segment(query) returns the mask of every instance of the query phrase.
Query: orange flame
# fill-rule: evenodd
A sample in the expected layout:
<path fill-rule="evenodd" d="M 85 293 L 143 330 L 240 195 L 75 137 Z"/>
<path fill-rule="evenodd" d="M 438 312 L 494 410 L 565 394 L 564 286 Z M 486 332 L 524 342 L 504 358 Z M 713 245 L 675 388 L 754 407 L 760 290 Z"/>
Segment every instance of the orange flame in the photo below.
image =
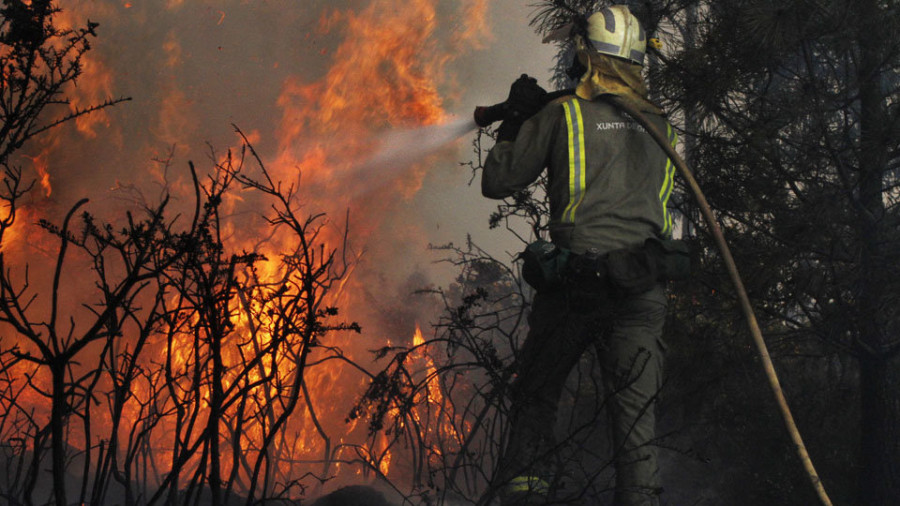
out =
<path fill-rule="evenodd" d="M 426 365 L 427 383 L 427 402 L 438 405 L 443 402 L 444 399 L 436 367 L 432 358 L 422 348 L 421 355 L 424 359 Z M 417 323 L 413 341 L 413 346 L 418 347 L 424 345 L 425 341 L 420 327 Z"/>
<path fill-rule="evenodd" d="M 44 196 L 46 197 L 50 197 L 52 193 L 52 186 L 50 180 L 50 175 L 47 166 L 47 150 L 38 155 L 33 157 L 24 156 L 29 159 L 30 159 L 38 176 L 38 182 L 43 190 Z"/>

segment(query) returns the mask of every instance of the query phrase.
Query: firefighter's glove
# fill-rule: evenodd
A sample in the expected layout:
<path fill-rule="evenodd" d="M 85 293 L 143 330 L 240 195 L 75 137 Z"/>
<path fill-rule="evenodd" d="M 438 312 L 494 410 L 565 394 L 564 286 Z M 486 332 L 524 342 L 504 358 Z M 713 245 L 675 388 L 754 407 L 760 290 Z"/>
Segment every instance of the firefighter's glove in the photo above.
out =
<path fill-rule="evenodd" d="M 503 103 L 504 113 L 504 119 L 497 131 L 497 141 L 514 141 L 523 123 L 543 108 L 546 101 L 547 91 L 538 85 L 536 79 L 523 74 L 511 85 L 508 99 Z"/>
<path fill-rule="evenodd" d="M 515 120 L 521 123 L 529 118 L 541 110 L 545 104 L 547 92 L 542 87 L 538 85 L 536 79 L 532 78 L 525 74 L 523 74 L 511 85 L 509 95 L 505 103 L 507 110 L 504 120 Z"/>

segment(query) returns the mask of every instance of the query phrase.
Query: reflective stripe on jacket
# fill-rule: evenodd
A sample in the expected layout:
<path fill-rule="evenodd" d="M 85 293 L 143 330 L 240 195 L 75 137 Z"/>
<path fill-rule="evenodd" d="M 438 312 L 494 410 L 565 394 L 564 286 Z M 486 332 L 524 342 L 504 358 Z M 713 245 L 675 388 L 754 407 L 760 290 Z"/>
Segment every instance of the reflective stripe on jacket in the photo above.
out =
<path fill-rule="evenodd" d="M 491 150 L 485 162 L 482 178 L 482 192 L 488 198 L 505 198 L 535 182 L 546 167 L 549 175 L 550 231 L 553 242 L 580 254 L 593 247 L 602 252 L 642 244 L 649 236 L 670 237 L 672 232 L 672 218 L 667 206 L 672 191 L 675 168 L 663 151 L 643 128 L 624 113 L 600 98 L 590 101 L 571 96 L 550 104 L 524 124 L 514 142 L 499 142 Z M 666 127 L 673 146 L 678 138 L 664 117 L 651 115 L 651 119 Z"/>

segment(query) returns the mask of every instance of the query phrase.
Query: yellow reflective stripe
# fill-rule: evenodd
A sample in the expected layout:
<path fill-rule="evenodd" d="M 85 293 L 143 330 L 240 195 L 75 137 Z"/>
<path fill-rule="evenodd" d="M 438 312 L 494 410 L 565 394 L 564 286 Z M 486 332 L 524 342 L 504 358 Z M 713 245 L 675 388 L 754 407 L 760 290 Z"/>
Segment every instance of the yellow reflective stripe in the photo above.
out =
<path fill-rule="evenodd" d="M 576 210 L 583 200 L 586 186 L 585 163 L 585 143 L 583 119 L 578 99 L 563 103 L 566 117 L 568 137 L 569 179 L 569 202 L 563 212 L 562 222 L 574 223 Z"/>
<path fill-rule="evenodd" d="M 537 476 L 518 476 L 513 478 L 505 488 L 505 492 L 509 494 L 527 492 L 544 495 L 548 493 L 550 487 L 548 482 Z"/>
<path fill-rule="evenodd" d="M 671 235 L 673 226 L 672 218 L 668 210 L 667 204 L 673 190 L 674 184 L 674 178 L 675 168 L 671 159 L 667 158 L 664 180 L 659 193 L 659 198 L 661 203 L 663 215 L 663 226 L 662 231 L 663 235 Z M 667 123 L 667 136 L 673 149 L 677 142 L 677 133 L 672 129 L 671 124 Z"/>

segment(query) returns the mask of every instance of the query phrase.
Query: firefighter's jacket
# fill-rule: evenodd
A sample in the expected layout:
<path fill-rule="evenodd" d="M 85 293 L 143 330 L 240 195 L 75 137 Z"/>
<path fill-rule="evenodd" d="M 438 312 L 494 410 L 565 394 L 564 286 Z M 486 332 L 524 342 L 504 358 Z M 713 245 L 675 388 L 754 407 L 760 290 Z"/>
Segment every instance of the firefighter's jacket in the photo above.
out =
<path fill-rule="evenodd" d="M 498 199 L 508 197 L 537 180 L 544 168 L 548 168 L 551 240 L 555 243 L 580 254 L 594 247 L 601 253 L 642 244 L 648 237 L 671 237 L 672 218 L 667 206 L 672 190 L 675 168 L 662 149 L 644 129 L 626 114 L 601 98 L 590 101 L 573 96 L 556 100 L 524 123 L 515 142 L 499 142 L 491 150 L 485 162 L 482 178 L 482 192 L 486 197 Z M 649 114 L 650 119 L 668 132 L 673 147 L 677 136 L 664 117 Z"/>

